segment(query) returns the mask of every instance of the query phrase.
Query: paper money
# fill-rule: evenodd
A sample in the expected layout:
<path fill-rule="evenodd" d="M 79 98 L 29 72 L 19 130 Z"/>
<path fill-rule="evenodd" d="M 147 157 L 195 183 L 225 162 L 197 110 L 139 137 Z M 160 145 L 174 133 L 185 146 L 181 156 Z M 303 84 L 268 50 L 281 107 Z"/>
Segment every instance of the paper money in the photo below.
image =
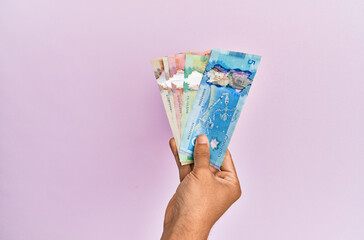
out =
<path fill-rule="evenodd" d="M 173 95 L 172 86 L 170 78 L 169 68 L 168 59 L 167 57 L 162 57 L 165 71 L 167 88 L 168 90 L 168 97 L 171 103 L 172 112 L 173 128 L 174 136 L 173 134 L 176 144 L 177 148 L 179 149 L 181 138 L 180 132 L 178 128 L 176 115 L 176 111 L 174 101 Z"/>
<path fill-rule="evenodd" d="M 196 53 L 200 55 L 192 54 L 186 54 L 185 61 L 185 66 L 183 87 L 182 104 L 181 127 L 181 136 L 183 136 L 184 130 L 196 96 L 202 77 L 211 51 L 205 51 L 207 52 Z M 193 158 L 186 155 L 179 153 L 180 160 L 183 165 L 188 164 L 193 162 Z"/>
<path fill-rule="evenodd" d="M 157 80 L 158 85 L 162 100 L 166 113 L 172 132 L 173 135 L 175 139 L 179 139 L 180 135 L 178 134 L 176 125 L 173 118 L 173 98 L 171 97 L 172 93 L 169 93 L 170 83 L 167 83 L 166 79 L 166 75 L 168 78 L 168 70 L 166 73 L 165 68 L 163 61 L 163 58 L 158 58 L 156 59 L 152 59 L 151 61 L 156 80 Z"/>
<path fill-rule="evenodd" d="M 180 139 L 181 137 L 181 123 L 182 103 L 183 85 L 184 77 L 185 55 L 184 53 L 179 53 L 181 54 L 169 55 L 168 58 L 169 76 L 169 80 L 171 83 L 172 92 L 175 112 L 177 127 L 179 133 Z"/>
<path fill-rule="evenodd" d="M 186 54 L 185 60 L 184 77 L 183 87 L 182 104 L 181 127 L 181 136 L 183 135 L 184 129 L 198 89 L 209 57 L 211 50 L 198 53 Z"/>
<path fill-rule="evenodd" d="M 213 49 L 208 62 L 185 128 L 179 151 L 179 153 L 192 158 L 193 154 L 195 140 L 198 135 L 204 134 L 209 138 L 210 152 L 210 164 L 217 168 L 221 166 L 228 146 L 243 106 L 245 102 L 260 61 L 261 57 L 256 55 Z"/>

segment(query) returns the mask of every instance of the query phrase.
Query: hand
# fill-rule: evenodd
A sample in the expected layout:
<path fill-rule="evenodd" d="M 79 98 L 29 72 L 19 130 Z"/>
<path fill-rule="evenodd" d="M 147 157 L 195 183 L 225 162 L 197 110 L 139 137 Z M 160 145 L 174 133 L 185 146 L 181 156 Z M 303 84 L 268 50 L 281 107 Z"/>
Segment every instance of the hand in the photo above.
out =
<path fill-rule="evenodd" d="M 164 222 L 164 229 L 162 239 L 186 239 L 190 240 L 199 239 L 207 239 L 210 230 L 214 224 L 223 214 L 241 195 L 241 188 L 229 150 L 226 153 L 221 171 L 218 170 L 209 165 L 210 156 L 208 138 L 204 135 L 197 136 L 194 152 L 194 164 L 182 166 L 179 160 L 178 151 L 174 139 L 170 139 L 170 146 L 176 161 L 178 167 L 180 180 L 181 182 L 169 203 L 166 210 Z"/>

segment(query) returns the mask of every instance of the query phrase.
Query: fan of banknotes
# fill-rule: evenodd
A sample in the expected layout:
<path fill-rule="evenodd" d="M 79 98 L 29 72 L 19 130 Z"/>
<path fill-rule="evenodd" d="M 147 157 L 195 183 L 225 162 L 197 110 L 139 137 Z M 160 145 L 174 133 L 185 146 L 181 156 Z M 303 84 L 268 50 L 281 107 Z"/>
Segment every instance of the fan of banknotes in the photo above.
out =
<path fill-rule="evenodd" d="M 198 135 L 204 134 L 209 138 L 210 154 L 210 164 L 219 169 L 223 162 L 224 157 L 238 119 L 249 92 L 252 83 L 258 67 L 261 57 L 257 55 L 248 54 L 217 49 L 201 52 L 188 52 L 171 55 L 151 60 L 153 68 L 167 116 L 176 144 L 179 150 L 180 163 L 184 165 L 193 163 L 193 153 L 195 140 Z"/>

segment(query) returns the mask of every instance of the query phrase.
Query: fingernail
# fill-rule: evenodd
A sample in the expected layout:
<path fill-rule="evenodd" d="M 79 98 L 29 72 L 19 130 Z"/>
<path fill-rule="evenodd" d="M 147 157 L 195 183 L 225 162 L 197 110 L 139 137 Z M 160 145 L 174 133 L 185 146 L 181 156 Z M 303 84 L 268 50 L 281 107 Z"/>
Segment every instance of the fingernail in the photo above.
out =
<path fill-rule="evenodd" d="M 200 135 L 196 140 L 197 144 L 204 144 L 208 143 L 208 138 L 204 135 Z"/>

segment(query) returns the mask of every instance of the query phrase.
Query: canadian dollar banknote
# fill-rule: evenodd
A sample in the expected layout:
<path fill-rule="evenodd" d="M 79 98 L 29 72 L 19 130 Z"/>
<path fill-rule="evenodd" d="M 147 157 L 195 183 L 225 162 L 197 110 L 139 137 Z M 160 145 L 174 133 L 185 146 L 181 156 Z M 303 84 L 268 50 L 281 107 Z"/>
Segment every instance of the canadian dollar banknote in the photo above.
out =
<path fill-rule="evenodd" d="M 180 136 L 177 130 L 177 126 L 175 122 L 174 115 L 175 117 L 174 111 L 173 100 L 171 88 L 171 83 L 167 81 L 168 77 L 168 65 L 166 69 L 164 63 L 166 60 L 163 61 L 163 58 L 158 58 L 156 59 L 152 59 L 151 61 L 156 80 L 157 80 L 158 85 L 162 100 L 166 113 L 174 138 L 177 139 L 180 139 Z M 176 144 L 177 144 L 177 140 L 176 140 Z"/>
<path fill-rule="evenodd" d="M 181 122 L 182 104 L 183 86 L 184 74 L 185 60 L 185 56 L 184 52 L 179 54 L 170 55 L 168 56 L 169 76 L 169 80 L 171 83 L 173 99 L 176 118 L 177 124 L 177 128 L 179 132 L 180 137 L 182 136 L 181 133 Z"/>
<path fill-rule="evenodd" d="M 256 55 L 213 49 L 209 59 L 198 90 L 197 94 L 187 121 L 179 150 L 180 154 L 185 155 L 192 158 L 196 136 L 204 134 L 209 138 L 210 152 L 210 164 L 217 168 L 221 166 L 229 143 L 242 109 L 247 97 L 258 67 L 261 57 Z"/>
<path fill-rule="evenodd" d="M 181 136 L 183 136 L 184 129 L 191 109 L 196 95 L 206 66 L 208 60 L 211 52 L 211 50 L 201 52 L 194 52 L 190 54 L 186 54 L 185 58 L 184 75 L 183 89 L 182 102 L 181 127 Z"/>
<path fill-rule="evenodd" d="M 177 147 L 179 148 L 180 144 L 181 136 L 177 125 L 176 112 L 173 97 L 172 87 L 170 79 L 169 68 L 168 59 L 165 55 L 165 57 L 162 57 L 164 66 L 166 79 L 166 83 L 168 91 L 168 95 L 169 99 L 171 102 L 172 114 L 172 118 L 174 126 L 173 132 L 174 132 L 173 136 L 174 136 Z"/>
<path fill-rule="evenodd" d="M 182 103 L 181 126 L 181 136 L 183 136 L 185 126 L 192 108 L 202 77 L 211 51 L 212 50 L 204 52 L 191 54 L 186 54 L 185 59 L 185 66 L 183 88 Z M 180 153 L 179 155 L 182 165 L 193 163 L 193 158 L 189 156 Z"/>

